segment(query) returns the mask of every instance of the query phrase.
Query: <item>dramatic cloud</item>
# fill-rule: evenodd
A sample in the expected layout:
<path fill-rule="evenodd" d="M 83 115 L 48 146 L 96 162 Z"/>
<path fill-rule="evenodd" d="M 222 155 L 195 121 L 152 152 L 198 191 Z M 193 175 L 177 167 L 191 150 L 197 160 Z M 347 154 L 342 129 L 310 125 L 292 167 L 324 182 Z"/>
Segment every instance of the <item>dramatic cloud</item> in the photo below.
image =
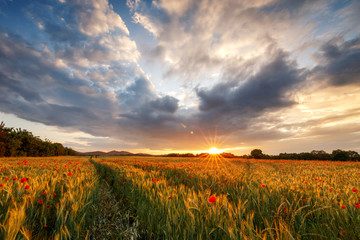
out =
<path fill-rule="evenodd" d="M 315 72 L 320 77 L 324 78 L 328 80 L 330 84 L 338 86 L 352 84 L 360 84 L 360 38 L 356 38 L 344 42 L 338 39 L 334 39 L 331 41 L 323 45 L 319 54 L 315 56 L 319 59 L 319 66 L 316 67 Z M 339 44 L 339 40 L 341 43 Z"/>
<path fill-rule="evenodd" d="M 270 62 L 261 67 L 260 71 L 245 81 L 241 79 L 237 82 L 235 81 L 217 84 L 212 89 L 207 91 L 203 90 L 198 90 L 197 93 L 200 99 L 200 110 L 205 111 L 210 111 L 216 109 L 222 109 L 219 111 L 229 111 L 233 110 L 241 112 L 251 111 L 256 112 L 260 112 L 268 108 L 275 108 L 286 107 L 292 105 L 294 101 L 291 101 L 291 93 L 295 85 L 305 78 L 301 74 L 301 70 L 298 70 L 295 63 L 288 60 L 286 54 L 279 50 L 276 50 L 271 59 Z"/>
<path fill-rule="evenodd" d="M 360 28 L 358 23 L 360 4 L 356 1 L 284 1 L 272 0 L 226 1 L 204 0 L 195 1 L 157 0 L 136 0 L 118 1 L 77 0 L 73 1 L 0 1 L 0 111 L 16 121 L 20 119 L 60 128 L 72 138 L 67 143 L 82 150 L 120 149 L 142 151 L 193 151 L 206 149 L 210 138 L 218 138 L 224 148 L 232 149 L 237 153 L 246 153 L 253 147 L 261 147 L 272 154 L 281 151 L 304 151 L 320 141 L 324 144 L 317 148 L 328 150 L 335 145 L 336 139 L 342 139 L 342 148 L 360 149 L 358 123 L 359 122 L 360 80 Z M 55 140 L 60 131 L 52 129 Z M 73 137 L 72 133 L 78 133 L 79 137 Z"/>

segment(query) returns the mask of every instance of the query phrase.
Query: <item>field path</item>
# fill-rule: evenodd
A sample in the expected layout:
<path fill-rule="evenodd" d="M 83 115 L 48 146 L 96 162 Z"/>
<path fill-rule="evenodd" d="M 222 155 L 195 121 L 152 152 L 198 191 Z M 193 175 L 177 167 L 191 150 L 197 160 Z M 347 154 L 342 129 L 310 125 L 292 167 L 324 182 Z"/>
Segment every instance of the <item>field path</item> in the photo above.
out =
<path fill-rule="evenodd" d="M 95 224 L 89 227 L 90 230 L 88 234 L 87 239 L 91 240 L 114 239 L 139 239 L 141 238 L 138 232 L 138 221 L 132 216 L 131 212 L 128 208 L 121 200 L 116 198 L 111 188 L 107 182 L 103 178 L 100 183 L 100 189 L 97 196 L 98 200 L 97 209 L 98 214 L 94 222 Z"/>

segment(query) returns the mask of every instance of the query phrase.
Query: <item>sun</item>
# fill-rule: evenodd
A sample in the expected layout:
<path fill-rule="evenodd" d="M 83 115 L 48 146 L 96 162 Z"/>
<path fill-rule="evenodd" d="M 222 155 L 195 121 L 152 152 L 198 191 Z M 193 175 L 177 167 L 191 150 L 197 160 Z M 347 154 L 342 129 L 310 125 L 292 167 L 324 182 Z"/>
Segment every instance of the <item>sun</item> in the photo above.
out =
<path fill-rule="evenodd" d="M 214 147 L 209 150 L 208 151 L 209 154 L 219 154 L 223 152 L 222 150 L 218 149 L 215 147 Z"/>

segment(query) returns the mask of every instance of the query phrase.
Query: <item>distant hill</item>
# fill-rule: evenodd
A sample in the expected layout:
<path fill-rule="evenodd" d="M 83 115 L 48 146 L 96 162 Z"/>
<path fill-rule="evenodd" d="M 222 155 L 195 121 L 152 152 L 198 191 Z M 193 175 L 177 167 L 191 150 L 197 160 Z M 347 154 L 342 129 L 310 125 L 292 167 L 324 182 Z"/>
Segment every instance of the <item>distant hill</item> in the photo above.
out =
<path fill-rule="evenodd" d="M 112 150 L 114 151 L 107 152 L 99 151 L 85 152 L 83 153 L 79 152 L 79 155 L 86 156 L 121 156 L 152 156 L 151 154 L 141 153 L 133 153 L 126 151 L 118 151 Z"/>

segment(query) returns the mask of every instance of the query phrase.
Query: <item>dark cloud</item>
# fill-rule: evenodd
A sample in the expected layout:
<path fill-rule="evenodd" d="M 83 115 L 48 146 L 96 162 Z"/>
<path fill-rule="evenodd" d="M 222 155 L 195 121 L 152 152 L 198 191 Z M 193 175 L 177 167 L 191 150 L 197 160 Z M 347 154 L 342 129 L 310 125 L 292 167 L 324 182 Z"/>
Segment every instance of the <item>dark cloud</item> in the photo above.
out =
<path fill-rule="evenodd" d="M 339 44 L 335 41 L 330 41 L 322 46 L 319 53 L 315 56 L 318 60 L 319 64 L 314 70 L 313 73 L 318 77 L 328 80 L 328 84 L 338 86 L 353 84 L 360 84 L 360 39 L 359 37 L 348 41 L 344 41 Z"/>
<path fill-rule="evenodd" d="M 100 115 L 109 115 L 112 110 L 110 102 L 106 94 L 101 93 L 91 88 L 86 80 L 75 78 L 70 76 L 66 69 L 57 68 L 54 63 L 52 57 L 45 52 L 40 51 L 29 45 L 22 39 L 18 36 L 6 33 L 0 33 L 0 59 L 1 63 L 0 70 L 0 100 L 2 103 L 0 107 L 0 111 L 8 113 L 13 113 L 21 118 L 50 125 L 77 127 L 81 127 L 85 120 L 91 127 L 91 122 L 98 121 Z"/>
<path fill-rule="evenodd" d="M 22 82 L 17 80 L 8 78 L 9 77 L 0 72 L 0 92 L 2 96 L 8 96 L 9 94 L 18 96 L 24 98 L 24 100 L 31 102 L 39 102 L 43 101 L 39 93 L 33 90 L 30 90 L 23 85 Z"/>
<path fill-rule="evenodd" d="M 150 102 L 150 105 L 155 109 L 160 111 L 172 113 L 176 112 L 178 108 L 178 104 L 179 100 L 173 97 L 169 96 L 164 96 L 166 97 L 158 98 Z"/>
<path fill-rule="evenodd" d="M 151 83 L 147 79 L 143 78 L 137 78 L 136 81 L 123 90 L 119 91 L 117 96 L 119 100 L 120 104 L 120 109 L 122 109 L 122 113 L 121 116 L 126 119 L 131 119 L 133 122 L 133 124 L 140 124 L 137 126 L 141 128 L 145 125 L 151 124 L 159 127 L 166 121 L 172 121 L 175 119 L 172 115 L 178 108 L 178 101 L 176 98 L 169 96 L 160 97 L 156 96 L 155 91 Z"/>
<path fill-rule="evenodd" d="M 291 98 L 291 94 L 297 84 L 301 82 L 304 78 L 302 70 L 297 68 L 296 63 L 288 59 L 288 55 L 278 49 L 273 55 L 269 63 L 261 67 L 260 71 L 246 80 L 240 79 L 215 85 L 212 89 L 197 89 L 197 94 L 200 101 L 199 109 L 206 114 L 222 115 L 227 112 L 231 112 L 240 115 L 246 115 L 250 113 L 260 114 L 269 109 L 287 107 L 295 103 Z"/>

